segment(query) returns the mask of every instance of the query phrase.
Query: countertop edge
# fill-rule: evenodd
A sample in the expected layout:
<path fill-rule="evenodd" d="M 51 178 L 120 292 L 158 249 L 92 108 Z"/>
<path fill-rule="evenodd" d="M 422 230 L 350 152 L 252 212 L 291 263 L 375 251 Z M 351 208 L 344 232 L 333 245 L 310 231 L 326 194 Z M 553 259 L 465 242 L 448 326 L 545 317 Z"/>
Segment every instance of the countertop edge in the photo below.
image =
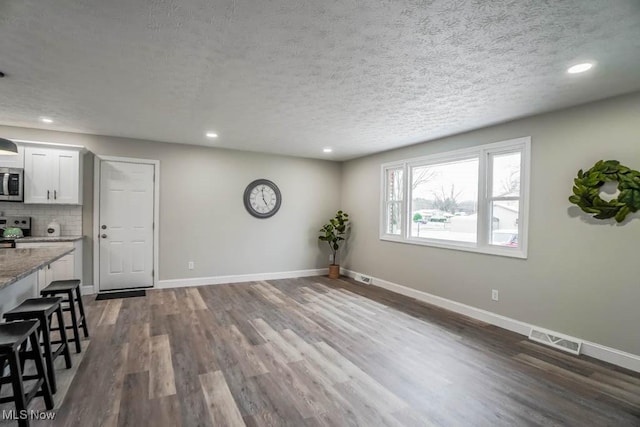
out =
<path fill-rule="evenodd" d="M 74 242 L 80 240 L 82 240 L 86 237 L 83 235 L 76 235 L 72 236 L 60 236 L 56 237 L 42 236 L 32 236 L 15 239 L 16 244 L 25 243 L 45 243 L 68 242 Z"/>
<path fill-rule="evenodd" d="M 13 278 L 3 284 L 0 284 L 0 290 L 4 289 L 9 286 L 28 276 L 42 268 L 42 267 L 50 264 L 54 262 L 75 250 L 75 248 L 60 248 L 61 252 L 57 255 L 52 257 L 45 262 L 40 263 L 33 267 L 24 271 L 24 272 L 17 275 Z"/>

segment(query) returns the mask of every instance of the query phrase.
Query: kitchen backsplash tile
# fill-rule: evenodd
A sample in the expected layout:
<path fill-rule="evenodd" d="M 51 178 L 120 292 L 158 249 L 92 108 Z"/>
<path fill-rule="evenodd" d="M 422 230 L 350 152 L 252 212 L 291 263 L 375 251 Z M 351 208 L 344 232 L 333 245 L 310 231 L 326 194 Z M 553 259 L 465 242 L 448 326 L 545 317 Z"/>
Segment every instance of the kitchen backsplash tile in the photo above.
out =
<path fill-rule="evenodd" d="M 32 235 L 37 236 L 45 236 L 46 228 L 51 221 L 55 220 L 61 225 L 61 235 L 82 235 L 82 206 L 68 205 L 34 205 L 18 203 L 0 202 L 0 216 L 32 216 Z"/>

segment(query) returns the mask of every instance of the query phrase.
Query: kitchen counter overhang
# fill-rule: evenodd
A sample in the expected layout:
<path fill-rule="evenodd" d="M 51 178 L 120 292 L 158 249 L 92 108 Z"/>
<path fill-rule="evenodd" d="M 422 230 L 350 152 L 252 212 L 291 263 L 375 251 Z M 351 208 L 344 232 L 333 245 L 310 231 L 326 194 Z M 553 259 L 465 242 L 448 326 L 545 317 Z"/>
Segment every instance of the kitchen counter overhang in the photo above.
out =
<path fill-rule="evenodd" d="M 35 248 L 13 249 L 0 249 L 0 290 L 5 288 L 25 277 L 54 262 L 75 250 L 74 248 L 64 247 L 51 247 L 49 248 Z"/>
<path fill-rule="evenodd" d="M 32 236 L 15 239 L 16 244 L 23 243 L 50 243 L 69 242 L 73 242 L 81 240 L 85 237 L 81 235 L 74 235 L 72 236 L 54 236 L 56 237 L 48 236 Z"/>

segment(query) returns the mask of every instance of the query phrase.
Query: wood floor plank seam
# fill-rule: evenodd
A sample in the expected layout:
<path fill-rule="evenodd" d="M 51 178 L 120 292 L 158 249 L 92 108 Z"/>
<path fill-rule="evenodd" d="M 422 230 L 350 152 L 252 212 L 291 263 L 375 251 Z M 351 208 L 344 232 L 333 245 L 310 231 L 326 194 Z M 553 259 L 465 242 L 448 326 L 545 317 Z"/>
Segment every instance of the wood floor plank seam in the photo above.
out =
<path fill-rule="evenodd" d="M 146 298 L 97 301 L 85 296 L 91 343 L 65 400 L 51 426 L 99 425 L 106 426 L 152 425 L 157 426 L 413 426 L 640 426 L 640 375 L 584 356 L 575 357 L 531 342 L 513 333 L 380 288 L 361 285 L 350 279 L 329 280 L 324 276 L 148 291 Z"/>
<path fill-rule="evenodd" d="M 151 348 L 149 382 L 149 399 L 168 396 L 176 394 L 175 377 L 172 361 L 171 352 L 171 347 L 168 335 L 159 335 L 151 338 Z"/>
<path fill-rule="evenodd" d="M 222 371 L 216 371 L 205 374 L 199 376 L 200 381 L 213 425 L 236 427 L 246 426 L 227 384 Z"/>

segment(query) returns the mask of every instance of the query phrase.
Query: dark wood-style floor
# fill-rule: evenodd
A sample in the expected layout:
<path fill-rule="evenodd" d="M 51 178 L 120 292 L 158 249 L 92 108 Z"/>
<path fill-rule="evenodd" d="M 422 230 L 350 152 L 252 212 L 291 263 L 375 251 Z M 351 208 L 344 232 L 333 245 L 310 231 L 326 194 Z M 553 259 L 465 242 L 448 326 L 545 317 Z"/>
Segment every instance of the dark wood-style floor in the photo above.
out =
<path fill-rule="evenodd" d="M 148 297 L 87 302 L 93 341 L 54 423 L 46 425 L 71 426 L 218 426 L 256 425 L 329 426 L 429 425 L 446 426 L 640 426 L 640 376 L 587 358 L 578 358 L 534 344 L 523 337 L 383 290 L 344 280 L 333 281 L 320 277 L 147 292 Z"/>

